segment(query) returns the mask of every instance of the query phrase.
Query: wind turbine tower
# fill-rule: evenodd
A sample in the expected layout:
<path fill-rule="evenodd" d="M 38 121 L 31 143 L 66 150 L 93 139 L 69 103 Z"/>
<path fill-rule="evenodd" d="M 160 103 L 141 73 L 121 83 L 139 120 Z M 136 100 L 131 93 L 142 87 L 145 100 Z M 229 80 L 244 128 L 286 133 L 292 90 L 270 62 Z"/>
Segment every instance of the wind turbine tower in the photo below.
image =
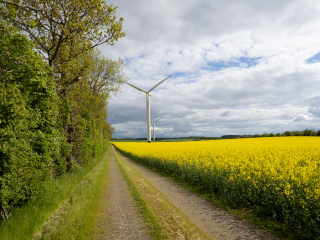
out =
<path fill-rule="evenodd" d="M 155 141 L 155 123 L 159 121 L 161 118 L 160 119 L 156 120 L 158 121 L 152 122 L 153 126 L 153 141 Z"/>
<path fill-rule="evenodd" d="M 146 102 L 147 120 L 147 141 L 150 142 L 151 142 L 151 135 L 150 122 L 151 124 L 150 117 L 150 96 L 151 96 L 150 92 L 153 90 L 170 77 L 173 75 L 170 75 L 170 76 L 164 79 L 151 88 L 149 91 L 145 91 L 131 84 L 127 83 L 127 84 L 136 89 L 139 91 L 146 93 Z"/>

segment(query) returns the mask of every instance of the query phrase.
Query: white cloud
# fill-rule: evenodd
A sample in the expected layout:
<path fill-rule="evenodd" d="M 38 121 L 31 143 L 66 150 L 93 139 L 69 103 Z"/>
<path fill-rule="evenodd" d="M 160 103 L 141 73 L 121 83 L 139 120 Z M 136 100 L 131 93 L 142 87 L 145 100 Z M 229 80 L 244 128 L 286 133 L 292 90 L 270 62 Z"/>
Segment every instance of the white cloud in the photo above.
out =
<path fill-rule="evenodd" d="M 183 133 L 187 132 L 191 132 L 192 131 L 192 127 L 190 123 L 186 122 L 181 122 L 177 121 L 179 122 L 174 123 L 174 132 L 180 132 L 178 133 L 185 132 Z"/>
<path fill-rule="evenodd" d="M 296 122 L 303 121 L 307 121 L 313 119 L 313 118 L 306 115 L 301 114 L 299 115 L 295 117 L 294 117 L 293 121 Z"/>
<path fill-rule="evenodd" d="M 229 117 L 233 114 L 232 113 L 231 111 L 226 111 L 224 112 L 219 116 L 224 117 Z"/>
<path fill-rule="evenodd" d="M 282 132 L 288 130 L 301 130 L 307 128 L 319 128 L 316 118 L 308 116 L 320 117 L 320 96 L 318 92 L 320 80 L 320 63 L 309 64 L 305 61 L 320 52 L 319 40 L 320 32 L 315 30 L 320 28 L 320 2 L 315 0 L 291 0 L 275 1 L 237 0 L 225 1 L 219 0 L 163 1 L 147 0 L 133 2 L 128 0 L 118 0 L 113 3 L 119 6 L 117 15 L 124 17 L 124 29 L 128 35 L 113 46 L 104 46 L 100 48 L 106 57 L 115 58 L 121 57 L 127 62 L 125 73 L 131 83 L 147 90 L 170 74 L 174 75 L 152 92 L 151 104 L 151 118 L 163 118 L 157 127 L 160 136 L 178 136 L 182 134 L 216 136 L 224 134 L 236 134 L 272 132 Z M 142 137 L 146 135 L 145 95 L 126 85 L 118 98 L 112 98 L 109 103 L 109 120 L 116 128 L 115 136 L 122 137 L 131 136 Z M 180 124 L 185 124 L 185 132 L 181 131 Z"/>
<path fill-rule="evenodd" d="M 310 113 L 315 116 L 315 117 L 320 118 L 320 103 L 317 104 L 319 105 L 313 105 L 308 109 L 308 113 Z"/>

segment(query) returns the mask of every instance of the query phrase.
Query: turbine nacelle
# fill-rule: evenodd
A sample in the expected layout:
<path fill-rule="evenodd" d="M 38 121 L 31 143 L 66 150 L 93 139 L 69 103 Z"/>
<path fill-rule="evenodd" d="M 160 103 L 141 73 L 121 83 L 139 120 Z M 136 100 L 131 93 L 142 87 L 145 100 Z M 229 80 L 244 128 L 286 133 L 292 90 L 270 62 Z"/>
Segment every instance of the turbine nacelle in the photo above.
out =
<path fill-rule="evenodd" d="M 148 91 L 146 91 L 129 83 L 126 82 L 126 84 L 127 84 L 136 89 L 139 91 L 143 92 L 147 94 L 149 93 L 151 97 L 150 91 L 151 92 L 153 90 L 166 80 L 172 76 L 171 74 L 170 76 L 169 76 L 158 83 L 154 86 Z"/>
<path fill-rule="evenodd" d="M 150 122 L 153 124 L 157 123 L 160 119 L 161 121 L 161 118 L 160 118 L 154 122 Z"/>

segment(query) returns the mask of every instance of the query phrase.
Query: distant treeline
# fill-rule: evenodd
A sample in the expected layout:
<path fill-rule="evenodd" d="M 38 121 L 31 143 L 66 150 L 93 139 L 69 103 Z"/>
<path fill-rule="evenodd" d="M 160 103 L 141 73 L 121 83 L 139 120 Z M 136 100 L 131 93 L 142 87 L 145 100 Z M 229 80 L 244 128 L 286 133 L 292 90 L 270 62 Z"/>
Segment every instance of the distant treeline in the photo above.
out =
<path fill-rule="evenodd" d="M 48 181 L 89 162 L 93 158 L 101 155 L 106 150 L 110 138 L 114 130 L 106 121 L 107 115 L 107 102 L 111 92 L 118 92 L 120 85 L 125 81 L 122 71 L 124 65 L 122 60 L 114 61 L 104 57 L 94 48 L 102 43 L 113 44 L 119 38 L 125 36 L 122 30 L 122 19 L 117 20 L 115 15 L 116 7 L 106 5 L 103 0 L 55 1 L 43 1 L 25 0 L 21 6 L 18 1 L 0 1 L 0 219 L 8 220 L 13 208 L 36 196 L 39 191 L 44 188 Z"/>
<path fill-rule="evenodd" d="M 277 134 L 271 133 L 258 134 L 250 135 L 252 134 L 234 135 L 224 135 L 220 137 L 216 137 L 196 136 L 182 137 L 178 138 L 176 137 L 170 138 L 166 138 L 160 137 L 155 140 L 158 141 L 191 141 L 210 140 L 229 139 L 244 138 L 248 138 L 267 137 L 271 137 L 292 136 L 320 136 L 320 130 L 317 131 L 309 129 L 306 129 L 302 131 L 286 131 L 282 133 L 275 133 Z M 114 138 L 110 140 L 119 141 L 146 141 L 146 138 Z"/>
<path fill-rule="evenodd" d="M 231 135 L 232 136 L 237 136 L 241 138 L 252 137 L 273 137 L 290 136 L 320 136 L 320 130 L 316 131 L 311 129 L 306 129 L 302 131 L 286 131 L 282 133 L 275 133 L 277 134 L 272 133 L 256 134 L 252 135 L 248 134 L 249 135 Z M 229 135 L 225 135 L 225 136 L 229 136 Z M 224 137 L 223 135 L 222 137 Z"/>
<path fill-rule="evenodd" d="M 157 142 L 162 141 L 189 141 L 206 140 L 213 140 L 220 139 L 220 137 L 213 137 L 195 136 L 196 137 L 192 136 L 188 137 L 178 137 L 180 138 L 175 137 L 169 138 L 171 137 L 162 137 L 156 138 L 156 140 Z M 146 138 L 112 138 L 111 141 L 146 141 Z"/>

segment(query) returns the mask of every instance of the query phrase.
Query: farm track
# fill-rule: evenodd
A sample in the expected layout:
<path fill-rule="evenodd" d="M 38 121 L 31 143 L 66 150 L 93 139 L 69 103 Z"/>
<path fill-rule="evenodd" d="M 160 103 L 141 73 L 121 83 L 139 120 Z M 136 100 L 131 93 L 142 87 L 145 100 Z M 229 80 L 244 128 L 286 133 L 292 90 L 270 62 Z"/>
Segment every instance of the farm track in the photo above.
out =
<path fill-rule="evenodd" d="M 124 162 L 140 173 L 143 178 L 144 178 L 171 203 L 183 213 L 190 221 L 211 238 L 217 240 L 257 240 L 255 239 L 264 240 L 275 240 L 279 238 L 271 236 L 260 228 L 241 219 L 218 207 L 212 203 L 178 186 L 178 184 L 154 172 L 147 168 L 140 165 L 125 157 L 116 150 L 117 155 L 121 157 Z M 108 238 L 111 239 L 149 239 L 147 238 L 123 238 Z M 122 204 L 121 211 L 125 214 L 122 216 L 126 216 L 125 212 L 127 211 Z M 114 164 L 114 159 L 112 155 L 110 164 Z M 122 174 L 118 171 L 113 173 L 113 175 Z M 114 171 L 110 167 L 110 174 Z M 115 178 L 118 176 L 112 176 Z M 110 198 L 114 198 L 111 195 Z M 113 192 L 108 192 L 113 194 Z"/>
<path fill-rule="evenodd" d="M 152 239 L 144 222 L 142 217 L 139 213 L 134 199 L 131 194 L 129 187 L 114 158 L 113 151 L 110 151 L 109 174 L 106 186 L 103 192 L 100 202 L 101 210 L 98 217 L 97 224 L 96 240 L 102 240 L 106 239 L 111 240 L 142 240 L 140 239 L 147 240 Z"/>

